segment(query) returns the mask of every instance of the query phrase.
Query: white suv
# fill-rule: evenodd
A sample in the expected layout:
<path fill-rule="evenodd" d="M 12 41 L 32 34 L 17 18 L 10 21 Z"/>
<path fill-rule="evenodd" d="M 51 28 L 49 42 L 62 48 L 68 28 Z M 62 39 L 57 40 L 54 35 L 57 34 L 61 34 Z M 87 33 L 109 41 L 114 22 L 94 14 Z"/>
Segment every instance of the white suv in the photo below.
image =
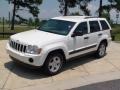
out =
<path fill-rule="evenodd" d="M 54 75 L 60 72 L 63 66 L 63 63 L 69 60 L 74 57 L 82 55 L 87 53 L 94 52 L 95 56 L 99 57 L 100 58 L 106 55 L 106 48 L 111 40 L 111 28 L 108 22 L 103 18 L 95 18 L 87 16 L 62 16 L 60 17 L 56 17 L 49 20 L 48 20 L 46 24 L 45 24 L 41 27 L 37 29 L 16 34 L 10 37 L 9 43 L 7 45 L 7 51 L 10 56 L 14 61 L 21 62 L 30 66 L 34 66 L 39 67 L 41 66 L 44 67 L 44 71 L 48 74 L 50 75 Z"/>

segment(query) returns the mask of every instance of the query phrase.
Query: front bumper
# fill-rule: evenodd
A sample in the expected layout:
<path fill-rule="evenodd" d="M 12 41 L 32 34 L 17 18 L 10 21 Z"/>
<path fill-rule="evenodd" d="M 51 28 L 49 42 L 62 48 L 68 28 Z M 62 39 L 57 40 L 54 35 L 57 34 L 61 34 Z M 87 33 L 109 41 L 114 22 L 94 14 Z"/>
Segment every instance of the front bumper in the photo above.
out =
<path fill-rule="evenodd" d="M 17 64 L 23 66 L 27 68 L 34 69 L 38 69 L 42 67 L 40 66 L 34 66 L 23 62 L 11 56 L 10 55 L 11 60 L 12 60 Z"/>
<path fill-rule="evenodd" d="M 16 60 L 16 61 L 24 63 L 28 65 L 33 66 L 39 67 L 43 65 L 44 61 L 43 57 L 40 55 L 35 55 L 23 53 L 17 51 L 13 49 L 8 45 L 10 44 L 7 44 L 7 48 L 5 49 L 7 49 L 7 53 L 8 53 L 11 58 L 12 56 L 12 59 Z M 33 62 L 30 62 L 30 59 L 33 59 Z"/>

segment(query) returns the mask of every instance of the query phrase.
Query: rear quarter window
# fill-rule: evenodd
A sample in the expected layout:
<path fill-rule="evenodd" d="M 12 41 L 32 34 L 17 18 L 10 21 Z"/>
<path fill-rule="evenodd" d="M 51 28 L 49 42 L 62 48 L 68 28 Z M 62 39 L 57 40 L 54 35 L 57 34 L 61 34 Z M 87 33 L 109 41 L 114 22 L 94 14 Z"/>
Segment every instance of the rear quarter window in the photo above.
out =
<path fill-rule="evenodd" d="M 102 30 L 109 30 L 110 29 L 106 21 L 104 20 L 100 20 L 101 26 L 102 26 Z"/>

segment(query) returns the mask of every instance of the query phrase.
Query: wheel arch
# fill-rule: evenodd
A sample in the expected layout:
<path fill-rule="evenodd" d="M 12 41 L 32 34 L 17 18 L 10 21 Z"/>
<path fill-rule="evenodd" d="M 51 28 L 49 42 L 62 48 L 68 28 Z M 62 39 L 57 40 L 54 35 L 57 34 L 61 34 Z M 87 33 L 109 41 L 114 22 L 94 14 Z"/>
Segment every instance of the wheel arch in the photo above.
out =
<path fill-rule="evenodd" d="M 104 39 L 100 41 L 99 45 L 104 42 L 106 45 L 107 47 L 108 45 L 108 40 L 106 39 Z"/>
<path fill-rule="evenodd" d="M 63 55 L 64 61 L 65 63 L 66 61 L 66 56 L 64 51 L 62 50 L 64 49 L 56 49 L 51 51 L 50 51 L 47 56 L 46 58 L 50 55 L 54 53 L 59 53 Z"/>

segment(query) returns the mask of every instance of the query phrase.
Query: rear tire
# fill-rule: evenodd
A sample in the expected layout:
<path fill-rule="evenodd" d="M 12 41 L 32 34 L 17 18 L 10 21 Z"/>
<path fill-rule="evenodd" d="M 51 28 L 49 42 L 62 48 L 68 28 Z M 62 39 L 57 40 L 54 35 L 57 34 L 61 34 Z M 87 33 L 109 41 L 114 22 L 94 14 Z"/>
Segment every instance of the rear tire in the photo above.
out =
<path fill-rule="evenodd" d="M 64 58 L 62 54 L 58 53 L 52 53 L 49 55 L 48 56 L 44 64 L 43 68 L 46 75 L 52 76 L 57 74 L 60 73 L 61 69 L 62 69 L 63 65 Z"/>
<path fill-rule="evenodd" d="M 97 51 L 96 51 L 95 55 L 97 58 L 101 58 L 105 56 L 106 52 L 106 48 L 107 46 L 105 42 L 101 42 L 99 46 Z"/>

